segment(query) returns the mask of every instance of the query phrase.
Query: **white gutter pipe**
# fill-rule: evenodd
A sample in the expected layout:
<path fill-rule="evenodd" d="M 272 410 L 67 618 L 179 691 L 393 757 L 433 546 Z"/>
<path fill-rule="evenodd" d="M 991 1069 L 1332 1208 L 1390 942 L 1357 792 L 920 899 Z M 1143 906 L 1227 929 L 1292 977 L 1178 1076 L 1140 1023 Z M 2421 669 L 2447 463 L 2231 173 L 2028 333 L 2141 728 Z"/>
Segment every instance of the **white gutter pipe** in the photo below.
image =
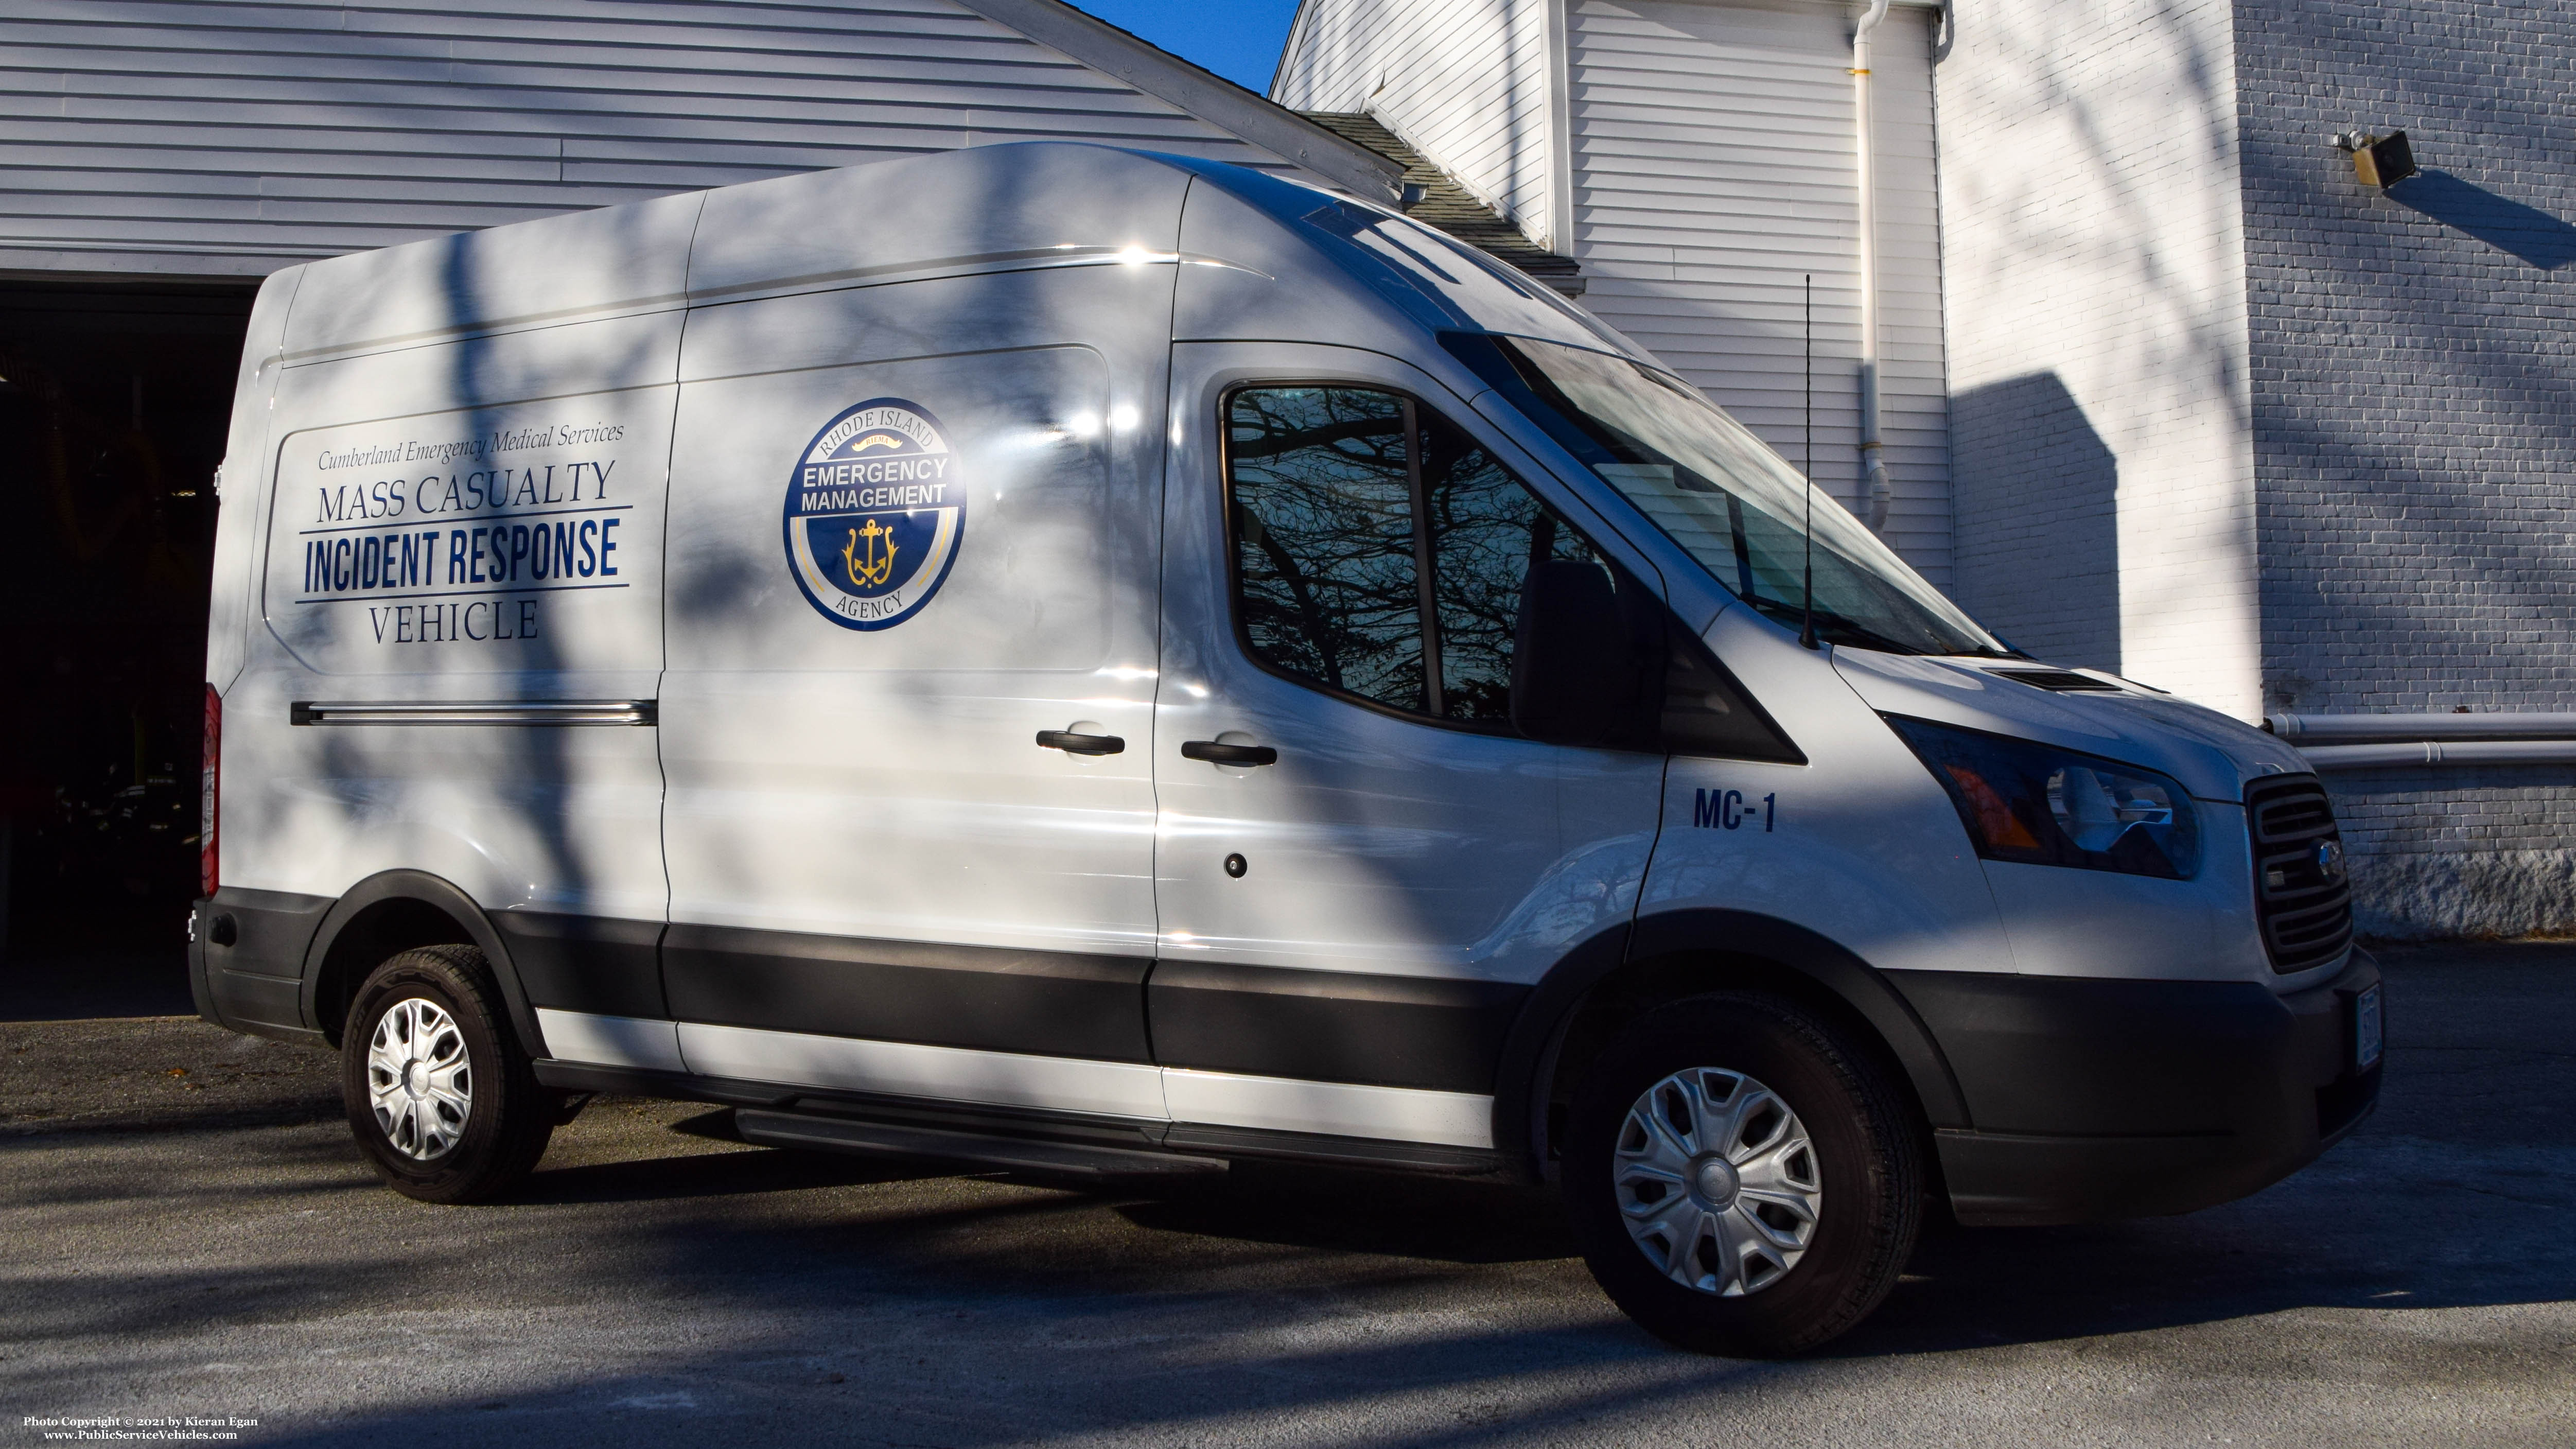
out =
<path fill-rule="evenodd" d="M 2525 712 L 2463 714 L 2276 715 L 2266 718 L 2265 728 L 2294 746 L 2319 770 L 2413 765 L 2576 764 L 2576 714 Z"/>
<path fill-rule="evenodd" d="M 2299 747 L 2300 754 L 2319 770 L 2412 765 L 2545 764 L 2576 764 L 2576 740 L 2544 741 L 2426 741 Z"/>
<path fill-rule="evenodd" d="M 2418 714 L 2274 715 L 2265 719 L 2264 728 L 2290 744 L 2439 740 L 2576 740 L 2576 714 L 2547 712 L 2449 713 Z"/>
<path fill-rule="evenodd" d="M 1891 0 L 1874 0 L 1856 24 L 1852 42 L 1858 198 L 1858 260 L 1861 326 L 1861 358 L 1859 367 L 1860 447 L 1868 485 L 1867 524 L 1874 532 L 1884 530 L 1892 500 L 1892 486 L 1884 463 L 1880 416 L 1878 258 L 1876 226 L 1876 166 L 1871 77 L 1871 33 L 1886 16 Z"/>

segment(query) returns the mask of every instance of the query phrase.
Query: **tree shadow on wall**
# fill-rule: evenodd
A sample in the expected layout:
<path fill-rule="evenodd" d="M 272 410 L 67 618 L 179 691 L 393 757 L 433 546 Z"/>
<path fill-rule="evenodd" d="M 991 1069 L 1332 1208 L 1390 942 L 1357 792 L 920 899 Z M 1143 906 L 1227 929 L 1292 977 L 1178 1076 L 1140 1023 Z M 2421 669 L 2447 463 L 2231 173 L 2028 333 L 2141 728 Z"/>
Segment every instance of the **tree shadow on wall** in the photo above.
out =
<path fill-rule="evenodd" d="M 2117 460 L 2058 375 L 2048 372 L 2023 375 L 1959 392 L 1951 401 L 1958 573 L 1962 604 L 2016 646 L 2053 663 L 2119 670 L 2121 661 L 2119 557 L 2116 513 Z"/>
<path fill-rule="evenodd" d="M 2576 261 L 2576 224 L 2507 198 L 2444 171 L 2427 170 L 2389 189 L 2385 194 L 2396 203 L 2512 255 L 2542 271 L 2552 271 Z"/>

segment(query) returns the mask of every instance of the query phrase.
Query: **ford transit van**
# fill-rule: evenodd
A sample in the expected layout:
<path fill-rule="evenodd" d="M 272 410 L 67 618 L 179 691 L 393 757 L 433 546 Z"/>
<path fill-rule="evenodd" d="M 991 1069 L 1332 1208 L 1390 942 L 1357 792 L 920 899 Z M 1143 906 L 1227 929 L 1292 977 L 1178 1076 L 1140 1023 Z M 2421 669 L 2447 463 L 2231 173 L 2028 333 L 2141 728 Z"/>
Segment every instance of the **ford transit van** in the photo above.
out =
<path fill-rule="evenodd" d="M 2378 974 L 2355 949 L 2334 817 L 2302 757 L 2266 734 L 2142 686 L 2014 653 L 1650 354 L 1519 273 L 1393 211 L 1242 168 L 1085 145 L 966 149 L 526 223 L 288 268 L 259 292 L 230 432 L 209 633 L 204 894 L 192 929 L 195 999 L 210 1022 L 337 1049 L 356 1138 L 395 1190 L 435 1202 L 490 1198 L 527 1176 L 569 1110 L 603 1091 L 730 1104 L 747 1140 L 1129 1180 L 1277 1158 L 1554 1183 L 1609 1296 L 1659 1335 L 1710 1351 L 1793 1352 L 1844 1330 L 1890 1291 L 1927 1210 L 1989 1225 L 2176 1213 L 2246 1195 L 2309 1162 L 2369 1112 L 2380 1083 Z"/>

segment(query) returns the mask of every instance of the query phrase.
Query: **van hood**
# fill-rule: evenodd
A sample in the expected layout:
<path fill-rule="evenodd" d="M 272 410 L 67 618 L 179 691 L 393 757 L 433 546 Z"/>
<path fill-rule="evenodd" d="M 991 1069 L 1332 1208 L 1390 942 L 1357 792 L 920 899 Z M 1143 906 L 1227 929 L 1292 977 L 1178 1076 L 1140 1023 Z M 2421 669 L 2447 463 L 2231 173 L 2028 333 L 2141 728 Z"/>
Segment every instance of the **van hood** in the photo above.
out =
<path fill-rule="evenodd" d="M 1875 710 L 2051 744 L 2153 769 L 2177 779 L 2194 798 L 2241 803 L 2247 781 L 2269 775 L 2310 773 L 2313 769 L 2298 752 L 2272 735 L 2213 710 L 2092 670 L 2067 670 L 2025 661 L 1908 656 L 1837 646 L 1831 654 L 1839 675 Z"/>

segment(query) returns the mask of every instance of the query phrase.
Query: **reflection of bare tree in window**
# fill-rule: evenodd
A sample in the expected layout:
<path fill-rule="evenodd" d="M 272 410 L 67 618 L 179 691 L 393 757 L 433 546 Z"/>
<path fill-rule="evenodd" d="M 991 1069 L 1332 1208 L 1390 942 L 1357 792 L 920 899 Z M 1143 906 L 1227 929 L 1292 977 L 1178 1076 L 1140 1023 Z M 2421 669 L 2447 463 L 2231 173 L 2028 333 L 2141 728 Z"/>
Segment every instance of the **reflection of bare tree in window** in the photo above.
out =
<path fill-rule="evenodd" d="M 1501 722 L 1509 720 L 1512 653 L 1523 584 L 1533 562 L 1542 558 L 1593 559 L 1591 552 L 1486 451 L 1445 420 L 1426 416 L 1420 434 L 1421 464 L 1428 524 L 1434 549 L 1443 713 L 1455 721 Z"/>
<path fill-rule="evenodd" d="M 1420 711 L 1424 703 L 1423 654 L 1402 398 L 1356 388 L 1276 388 L 1238 392 L 1230 407 L 1230 452 L 1242 623 L 1254 653 L 1275 666 L 1394 707 Z"/>

